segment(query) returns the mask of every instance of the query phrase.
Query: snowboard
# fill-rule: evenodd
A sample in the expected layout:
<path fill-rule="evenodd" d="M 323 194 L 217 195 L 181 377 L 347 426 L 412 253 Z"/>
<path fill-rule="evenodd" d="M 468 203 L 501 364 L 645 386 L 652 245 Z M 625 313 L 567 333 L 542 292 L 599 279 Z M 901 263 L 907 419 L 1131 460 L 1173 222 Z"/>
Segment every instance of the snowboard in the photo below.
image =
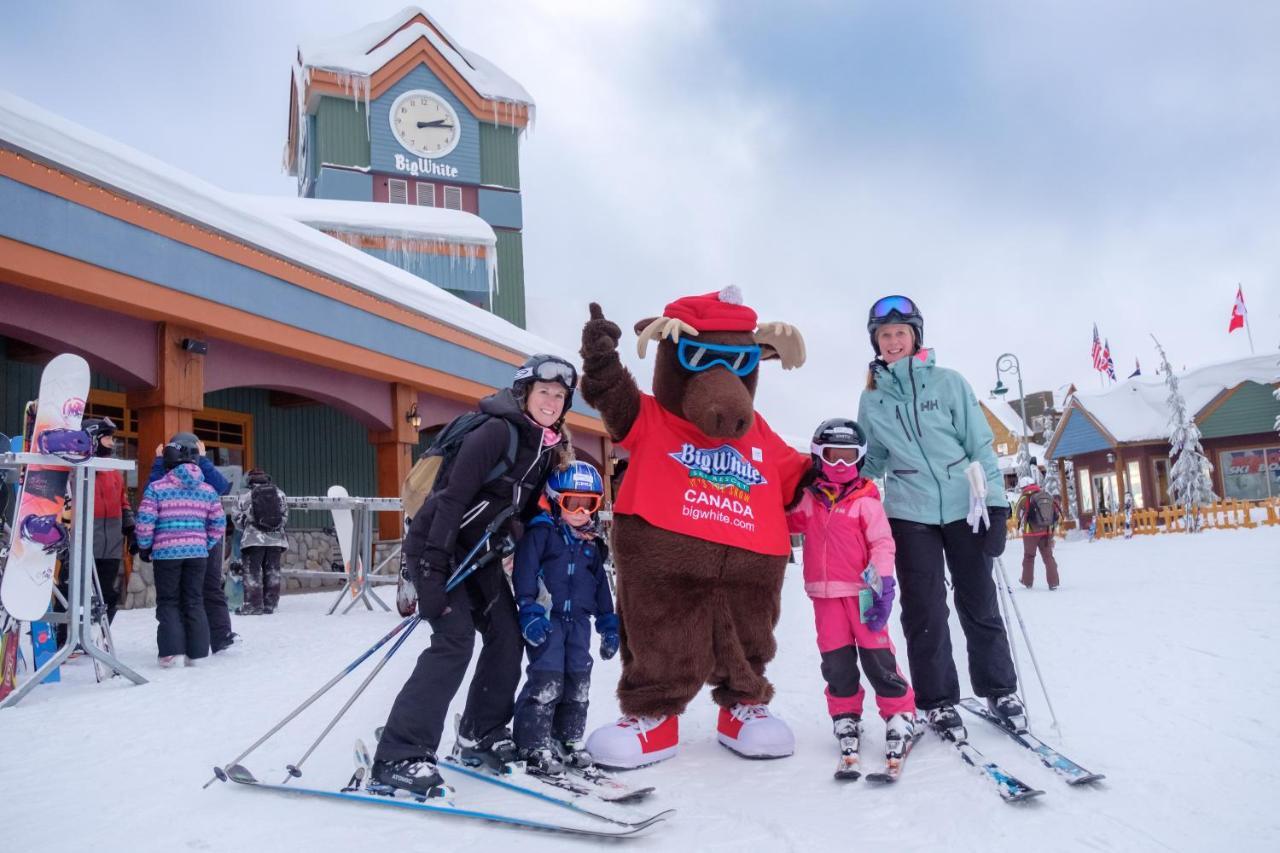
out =
<path fill-rule="evenodd" d="M 28 465 L 23 478 L 9 556 L 0 585 L 0 601 L 11 616 L 23 621 L 38 621 L 48 609 L 52 590 L 55 556 L 67 539 L 67 533 L 59 520 L 66 496 L 70 464 L 63 466 Z M 43 371 L 30 448 L 37 451 L 42 449 L 45 432 L 80 431 L 90 380 L 89 366 L 84 359 L 72 354 L 61 354 L 52 359 Z"/>
<path fill-rule="evenodd" d="M 57 653 L 58 646 L 54 624 L 41 621 L 35 621 L 30 623 L 30 631 L 32 650 L 32 669 L 36 671 Z M 48 674 L 41 683 L 47 684 L 60 682 L 60 666 Z"/>
<path fill-rule="evenodd" d="M 21 638 L 19 621 L 13 618 L 0 605 L 0 701 L 15 689 L 19 646 Z M 0 469 L 0 490 L 4 491 L 0 504 L 6 508 L 0 516 L 0 573 L 2 573 L 8 556 L 10 536 L 10 518 L 8 510 L 16 505 L 16 492 L 9 482 L 10 469 Z M 0 451 L 21 451 L 21 437 L 16 437 L 11 440 L 6 436 L 1 435 Z"/>
<path fill-rule="evenodd" d="M 353 598 L 359 597 L 364 587 L 363 561 L 356 555 L 352 554 L 353 516 L 350 509 L 333 509 L 331 512 L 334 522 L 335 533 L 338 539 L 343 562 Z M 332 485 L 327 492 L 329 498 L 349 498 L 346 488 L 340 485 Z"/>

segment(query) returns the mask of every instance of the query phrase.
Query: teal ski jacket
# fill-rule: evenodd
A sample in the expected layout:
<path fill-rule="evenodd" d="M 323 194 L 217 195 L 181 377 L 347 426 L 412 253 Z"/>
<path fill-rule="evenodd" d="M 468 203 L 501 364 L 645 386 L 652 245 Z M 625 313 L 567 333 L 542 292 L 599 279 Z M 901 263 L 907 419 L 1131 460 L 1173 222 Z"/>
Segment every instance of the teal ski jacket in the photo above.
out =
<path fill-rule="evenodd" d="M 993 435 L 970 385 L 956 371 L 936 366 L 934 350 L 924 349 L 891 365 L 875 364 L 875 389 L 862 392 L 857 421 L 867 435 L 868 449 L 860 470 L 864 478 L 885 478 L 885 508 L 887 517 L 933 525 L 947 524 L 967 517 L 971 495 L 964 471 L 971 461 L 980 461 L 987 478 L 987 505 L 1008 507 L 1002 479 L 992 445 Z"/>

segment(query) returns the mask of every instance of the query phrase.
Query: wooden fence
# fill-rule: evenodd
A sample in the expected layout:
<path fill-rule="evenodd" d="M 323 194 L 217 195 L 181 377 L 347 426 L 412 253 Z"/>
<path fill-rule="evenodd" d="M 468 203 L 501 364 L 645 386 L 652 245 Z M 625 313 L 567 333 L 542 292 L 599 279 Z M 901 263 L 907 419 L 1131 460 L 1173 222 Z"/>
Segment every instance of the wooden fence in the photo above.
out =
<path fill-rule="evenodd" d="M 1226 500 L 1214 503 L 1197 511 L 1200 529 L 1246 529 L 1258 527 L 1260 523 L 1253 519 L 1251 511 L 1255 507 L 1266 510 L 1262 526 L 1280 526 L 1280 497 L 1263 501 Z M 1134 535 L 1153 535 L 1158 533 L 1187 532 L 1187 522 L 1182 510 L 1176 506 L 1134 510 L 1131 515 Z M 1098 514 L 1096 538 L 1113 538 L 1124 534 L 1125 516 L 1121 514 Z M 1022 532 L 1017 529 L 1014 520 L 1010 519 L 1009 538 L 1019 538 Z M 1065 535 L 1065 530 L 1059 529 L 1059 535 Z"/>

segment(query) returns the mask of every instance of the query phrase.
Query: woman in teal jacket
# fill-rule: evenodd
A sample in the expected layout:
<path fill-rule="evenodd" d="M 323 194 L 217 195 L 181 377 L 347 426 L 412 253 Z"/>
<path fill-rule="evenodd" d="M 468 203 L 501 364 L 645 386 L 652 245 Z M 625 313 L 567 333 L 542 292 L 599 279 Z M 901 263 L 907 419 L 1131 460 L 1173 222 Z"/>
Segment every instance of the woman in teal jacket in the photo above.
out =
<path fill-rule="evenodd" d="M 902 623 L 917 704 L 935 728 L 955 730 L 963 738 L 963 724 L 955 708 L 961 695 L 951 647 L 943 561 L 950 571 L 955 606 L 966 638 L 971 686 L 995 711 L 1021 729 L 1025 724 L 1024 710 L 1016 695 L 1016 678 L 992 574 L 992 560 L 1003 552 L 1009 510 L 992 445 L 992 434 L 969 384 L 957 372 L 936 366 L 934 352 L 923 348 L 923 318 L 913 301 L 899 295 L 879 299 L 871 308 L 867 327 L 876 353 L 860 403 L 858 423 L 868 433 L 868 450 L 862 467 L 863 476 L 885 480 L 885 508 L 895 540 Z M 971 493 L 964 469 L 977 460 L 987 474 L 989 526 L 975 535 L 967 519 Z"/>

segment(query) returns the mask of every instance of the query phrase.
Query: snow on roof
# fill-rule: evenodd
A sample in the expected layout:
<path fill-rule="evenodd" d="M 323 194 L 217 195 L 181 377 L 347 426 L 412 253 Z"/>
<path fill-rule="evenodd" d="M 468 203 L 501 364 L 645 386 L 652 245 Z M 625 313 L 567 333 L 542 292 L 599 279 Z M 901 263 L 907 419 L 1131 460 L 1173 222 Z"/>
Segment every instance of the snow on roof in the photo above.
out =
<path fill-rule="evenodd" d="M 1023 428 L 1023 422 L 1017 410 L 1007 401 L 1003 399 L 983 401 L 986 407 L 1015 438 L 1020 440 Z"/>
<path fill-rule="evenodd" d="M 496 236 L 491 226 L 481 218 L 468 212 L 444 208 L 402 204 L 305 198 L 301 197 L 240 194 L 239 198 L 245 208 L 272 215 L 281 216 L 319 228 L 343 229 L 372 234 L 385 234 L 488 247 L 496 247 Z"/>
<path fill-rule="evenodd" d="M 484 57 L 464 49 L 424 10 L 410 6 L 384 20 L 366 26 L 345 35 L 319 39 L 298 46 L 303 68 L 333 71 L 343 75 L 370 76 L 420 38 L 426 38 L 480 95 L 491 100 L 534 107 L 532 96 L 516 81 Z M 430 26 L 420 22 L 404 25 L 419 16 L 430 22 Z"/>
<path fill-rule="evenodd" d="M 221 189 L 175 167 L 51 113 L 9 93 L 0 91 L 0 142 L 90 180 L 200 224 L 378 297 L 523 355 L 539 352 L 554 353 L 577 361 L 573 348 L 556 345 L 462 300 L 423 279 L 347 245 L 305 224 L 249 205 L 242 196 Z"/>
<path fill-rule="evenodd" d="M 1168 438 L 1169 431 L 1168 388 L 1161 376 L 1130 379 L 1103 393 L 1093 394 L 1076 393 L 1073 398 L 1119 442 L 1129 442 Z M 1270 385 L 1280 381 L 1280 354 L 1269 353 L 1204 366 L 1178 375 L 1179 388 L 1187 403 L 1188 410 L 1196 416 L 1222 392 L 1247 381 Z"/>

